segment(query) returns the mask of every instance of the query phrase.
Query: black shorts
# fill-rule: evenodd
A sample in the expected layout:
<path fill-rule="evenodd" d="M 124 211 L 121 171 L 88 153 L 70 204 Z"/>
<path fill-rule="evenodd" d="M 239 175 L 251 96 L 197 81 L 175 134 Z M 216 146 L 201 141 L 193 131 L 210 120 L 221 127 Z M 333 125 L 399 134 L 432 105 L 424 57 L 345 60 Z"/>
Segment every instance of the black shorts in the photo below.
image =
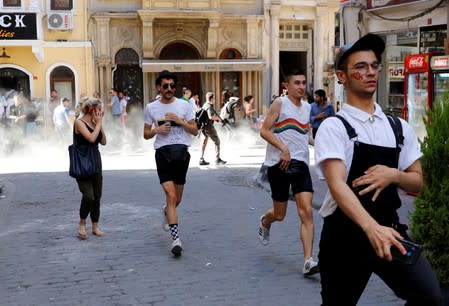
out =
<path fill-rule="evenodd" d="M 161 184 L 168 181 L 172 181 L 178 185 L 184 185 L 186 181 L 186 177 L 190 159 L 190 155 L 188 151 L 187 146 L 179 144 L 175 144 L 173 145 L 169 145 L 156 149 L 155 156 L 156 163 L 158 176 Z"/>
<path fill-rule="evenodd" d="M 312 181 L 308 165 L 301 161 L 292 159 L 288 168 L 285 172 L 279 168 L 280 163 L 270 167 L 268 167 L 267 174 L 271 190 L 271 195 L 273 200 L 281 202 L 288 201 L 289 197 L 290 187 L 293 195 L 303 192 L 313 192 Z"/>

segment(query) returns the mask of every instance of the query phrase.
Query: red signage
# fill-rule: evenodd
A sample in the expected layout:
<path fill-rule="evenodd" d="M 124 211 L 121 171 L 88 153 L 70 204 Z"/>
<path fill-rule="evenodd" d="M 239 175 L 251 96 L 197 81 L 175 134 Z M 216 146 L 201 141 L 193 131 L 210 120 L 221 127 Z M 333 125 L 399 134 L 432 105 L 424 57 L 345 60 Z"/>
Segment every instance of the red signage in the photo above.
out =
<path fill-rule="evenodd" d="M 420 70 L 427 69 L 429 66 L 429 54 L 427 53 L 422 53 L 424 54 L 409 55 L 405 57 L 405 61 L 404 63 L 405 69 L 406 71 L 413 70 Z"/>
<path fill-rule="evenodd" d="M 431 60 L 431 65 L 432 69 L 446 70 L 449 69 L 449 56 L 433 56 Z"/>

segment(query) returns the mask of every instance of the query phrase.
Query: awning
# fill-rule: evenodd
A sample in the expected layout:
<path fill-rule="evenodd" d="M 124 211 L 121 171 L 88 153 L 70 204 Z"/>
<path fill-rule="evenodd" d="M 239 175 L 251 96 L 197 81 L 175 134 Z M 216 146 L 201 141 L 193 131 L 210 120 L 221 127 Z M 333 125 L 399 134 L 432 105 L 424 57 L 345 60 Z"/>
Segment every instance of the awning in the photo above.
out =
<path fill-rule="evenodd" d="M 218 72 L 231 71 L 261 71 L 265 69 L 266 64 L 264 60 L 257 59 L 253 60 L 143 60 L 142 65 L 143 72 L 159 72 L 163 70 L 168 70 L 172 72 L 213 72 L 220 71 Z"/>

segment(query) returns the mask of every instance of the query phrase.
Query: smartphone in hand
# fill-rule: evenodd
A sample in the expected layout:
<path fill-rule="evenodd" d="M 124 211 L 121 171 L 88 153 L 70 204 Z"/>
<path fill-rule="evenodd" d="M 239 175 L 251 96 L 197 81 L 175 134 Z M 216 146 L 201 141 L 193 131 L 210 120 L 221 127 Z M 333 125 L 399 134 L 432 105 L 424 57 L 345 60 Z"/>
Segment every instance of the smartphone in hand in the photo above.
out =
<path fill-rule="evenodd" d="M 399 240 L 406 250 L 406 254 L 404 255 L 400 253 L 399 249 L 393 246 L 391 248 L 391 253 L 393 257 L 393 260 L 401 261 L 401 262 L 412 265 L 415 264 L 423 248 L 419 245 L 407 240 Z"/>

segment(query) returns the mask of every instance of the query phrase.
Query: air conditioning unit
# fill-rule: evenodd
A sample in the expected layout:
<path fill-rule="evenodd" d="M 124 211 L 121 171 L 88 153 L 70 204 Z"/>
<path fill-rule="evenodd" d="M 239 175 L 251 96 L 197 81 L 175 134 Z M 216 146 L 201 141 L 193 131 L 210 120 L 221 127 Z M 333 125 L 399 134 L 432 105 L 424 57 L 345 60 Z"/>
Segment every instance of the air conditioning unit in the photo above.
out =
<path fill-rule="evenodd" d="M 73 15 L 70 11 L 69 13 L 63 12 L 65 13 L 57 12 L 50 12 L 48 15 L 48 29 L 53 30 L 69 30 L 73 29 Z"/>

